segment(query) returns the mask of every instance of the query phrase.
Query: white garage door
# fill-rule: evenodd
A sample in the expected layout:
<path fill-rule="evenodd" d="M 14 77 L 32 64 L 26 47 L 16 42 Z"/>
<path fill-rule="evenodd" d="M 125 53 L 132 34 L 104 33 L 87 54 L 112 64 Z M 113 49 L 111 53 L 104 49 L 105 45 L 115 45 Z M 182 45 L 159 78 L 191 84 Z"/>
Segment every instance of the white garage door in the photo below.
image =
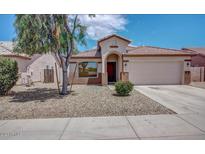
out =
<path fill-rule="evenodd" d="M 165 61 L 167 62 L 129 62 L 128 64 L 129 76 L 129 80 L 135 84 L 141 85 L 156 84 L 181 84 L 182 74 L 182 62 L 169 62 Z"/>

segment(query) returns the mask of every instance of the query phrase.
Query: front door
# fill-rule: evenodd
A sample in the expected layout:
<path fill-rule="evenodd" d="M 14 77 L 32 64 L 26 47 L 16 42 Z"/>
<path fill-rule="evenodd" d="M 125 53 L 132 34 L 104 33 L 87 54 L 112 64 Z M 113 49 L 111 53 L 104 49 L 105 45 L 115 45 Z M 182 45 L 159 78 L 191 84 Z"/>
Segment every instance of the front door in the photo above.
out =
<path fill-rule="evenodd" d="M 108 82 L 116 82 L 116 62 L 107 62 L 107 68 L 108 78 Z"/>

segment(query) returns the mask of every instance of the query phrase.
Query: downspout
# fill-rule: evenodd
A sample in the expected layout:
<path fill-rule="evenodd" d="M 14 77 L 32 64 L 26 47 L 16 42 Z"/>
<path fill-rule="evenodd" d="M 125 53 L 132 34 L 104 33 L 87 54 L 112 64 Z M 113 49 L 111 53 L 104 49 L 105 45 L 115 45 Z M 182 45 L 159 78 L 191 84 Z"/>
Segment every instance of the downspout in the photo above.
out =
<path fill-rule="evenodd" d="M 123 55 L 122 53 L 122 70 L 121 77 L 121 81 L 123 79 L 124 71 L 124 66 L 123 59 L 124 61 Z"/>

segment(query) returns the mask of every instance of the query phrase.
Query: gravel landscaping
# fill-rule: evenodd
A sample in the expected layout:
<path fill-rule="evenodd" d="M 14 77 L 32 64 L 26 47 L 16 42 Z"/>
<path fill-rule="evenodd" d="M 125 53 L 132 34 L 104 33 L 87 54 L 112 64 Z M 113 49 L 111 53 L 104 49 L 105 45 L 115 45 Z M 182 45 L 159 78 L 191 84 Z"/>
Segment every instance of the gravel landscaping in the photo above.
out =
<path fill-rule="evenodd" d="M 159 114 L 174 114 L 173 111 L 163 106 L 142 94 L 135 90 L 128 96 L 124 97 L 116 96 L 115 91 L 107 86 L 96 86 L 78 85 L 74 85 L 72 93 L 66 96 L 59 96 L 55 84 L 34 84 L 36 85 L 31 87 L 19 86 L 15 86 L 12 91 L 8 96 L 0 97 L 0 119 L 19 119 L 42 118 L 67 117 L 75 117 L 98 116 L 115 116 L 136 115 Z"/>

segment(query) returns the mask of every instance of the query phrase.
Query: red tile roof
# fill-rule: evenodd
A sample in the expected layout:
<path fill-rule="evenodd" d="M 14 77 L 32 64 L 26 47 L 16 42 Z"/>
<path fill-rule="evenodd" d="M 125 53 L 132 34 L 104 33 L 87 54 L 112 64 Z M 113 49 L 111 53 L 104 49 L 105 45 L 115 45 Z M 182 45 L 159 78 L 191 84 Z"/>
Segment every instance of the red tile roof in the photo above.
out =
<path fill-rule="evenodd" d="M 129 51 L 133 50 L 139 47 L 134 46 L 127 46 L 126 50 Z"/>
<path fill-rule="evenodd" d="M 80 57 L 85 58 L 100 58 L 101 56 L 101 52 L 99 51 L 96 50 L 98 49 L 93 49 L 89 50 L 86 51 L 82 52 L 81 52 L 75 55 L 72 55 L 72 58 L 82 58 Z"/>
<path fill-rule="evenodd" d="M 181 50 L 172 49 L 166 48 L 155 47 L 149 46 L 141 46 L 137 47 L 129 47 L 126 54 L 125 55 L 142 56 L 166 56 L 164 55 L 169 56 L 173 56 L 177 55 L 175 56 L 181 55 L 179 56 L 184 56 L 188 55 L 188 56 L 192 55 L 192 53 L 188 53 Z"/>
<path fill-rule="evenodd" d="M 182 50 L 178 50 L 174 49 L 163 48 L 148 46 L 141 46 L 137 47 L 133 46 L 129 46 L 126 48 L 127 52 L 123 54 L 129 56 L 192 56 L 196 54 L 192 52 L 186 52 Z M 93 50 L 88 50 L 80 53 L 76 55 L 73 55 L 72 58 L 100 58 L 101 56 L 101 52 L 96 49 L 91 49 Z"/>
<path fill-rule="evenodd" d="M 185 52 L 184 50 L 180 50 L 164 48 L 148 46 L 138 46 L 140 47 L 133 46 L 128 46 L 126 49 L 126 53 L 125 51 L 124 55 L 131 56 L 191 56 L 196 55 L 195 53 Z M 111 34 L 113 35 L 109 35 L 99 40 L 98 39 L 97 45 L 97 49 L 88 50 L 80 53 L 76 55 L 73 55 L 72 58 L 99 58 L 101 57 L 100 46 L 99 48 L 99 43 L 112 37 L 116 37 L 126 41 L 129 43 L 131 42 L 129 39 L 122 37 L 116 34 Z"/>
<path fill-rule="evenodd" d="M 83 57 L 87 58 L 91 57 L 94 58 L 92 57 L 99 58 L 101 57 L 101 52 L 99 51 L 97 51 L 96 47 L 95 49 L 87 50 L 79 53 L 75 55 L 72 55 L 72 58 L 81 58 L 79 57 L 85 58 Z M 136 48 L 136 47 L 129 46 L 128 45 L 127 50 L 132 50 Z"/>

